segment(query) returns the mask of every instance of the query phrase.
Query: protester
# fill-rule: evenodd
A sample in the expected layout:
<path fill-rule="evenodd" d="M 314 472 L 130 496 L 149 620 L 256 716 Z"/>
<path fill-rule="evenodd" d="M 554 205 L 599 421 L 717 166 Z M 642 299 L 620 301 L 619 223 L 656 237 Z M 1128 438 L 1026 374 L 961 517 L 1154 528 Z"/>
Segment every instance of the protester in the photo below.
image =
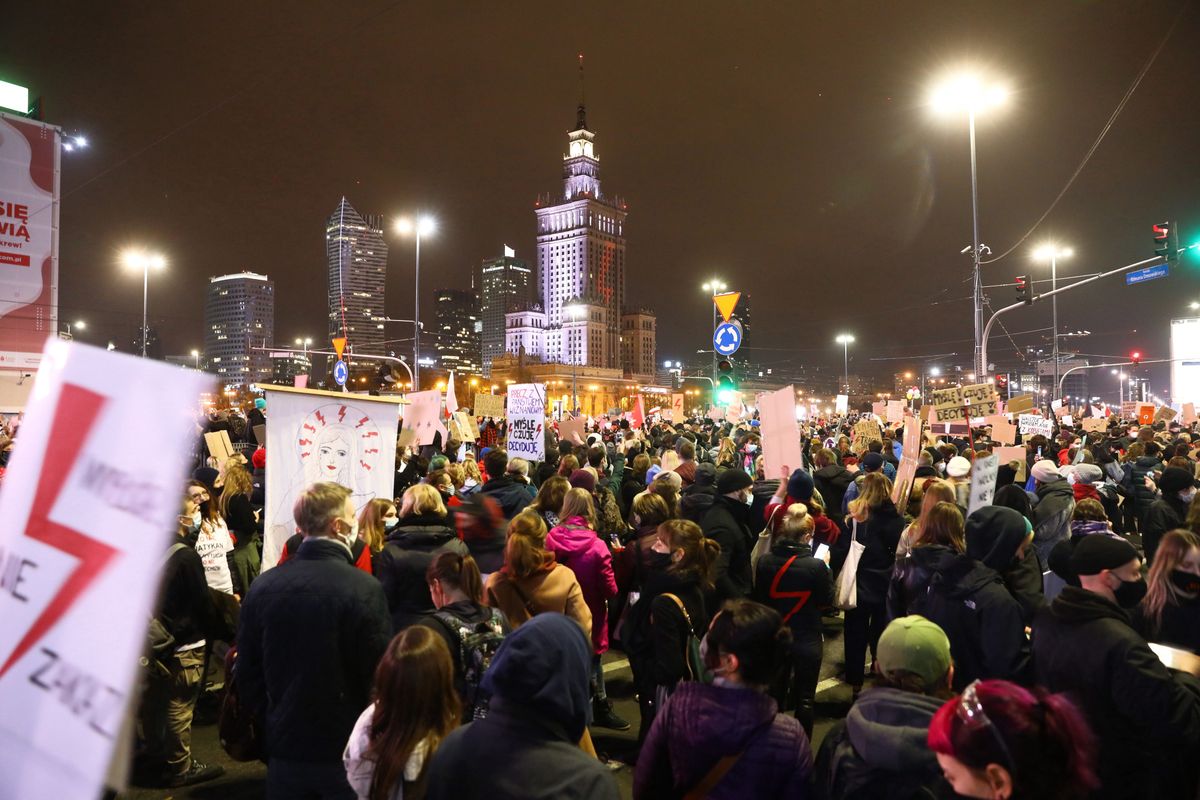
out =
<path fill-rule="evenodd" d="M 885 461 L 881 453 L 868 451 L 864 454 L 860 463 L 861 468 L 858 474 L 854 476 L 854 481 L 846 488 L 840 510 L 843 516 L 848 514 L 848 504 L 859 495 L 863 481 L 868 474 L 883 472 Z"/>
<path fill-rule="evenodd" d="M 892 620 L 879 638 L 875 685 L 856 698 L 845 720 L 836 722 L 826 734 L 816 761 L 817 797 L 823 800 L 870 800 L 874 798 L 910 798 L 944 796 L 945 783 L 936 756 L 927 746 L 928 728 L 945 698 L 952 696 L 953 669 L 949 641 L 944 631 L 930 620 L 914 615 Z"/>
<path fill-rule="evenodd" d="M 459 538 L 447 515 L 447 511 L 438 492 L 428 484 L 418 484 L 407 489 L 402 500 L 398 524 L 388 533 L 383 549 L 375 559 L 375 574 L 383 587 L 392 621 L 393 632 L 397 633 L 435 610 L 425 578 L 426 573 L 435 556 L 445 551 L 467 556 L 469 549 Z"/>
<path fill-rule="evenodd" d="M 812 475 L 801 468 L 789 472 L 789 467 L 783 466 L 780 483 L 764 511 L 764 525 L 776 532 L 782 523 L 782 515 L 786 509 L 797 503 L 801 503 L 805 505 L 814 522 L 813 545 L 826 544 L 832 548 L 837 543 L 842 530 L 835 521 L 827 515 L 823 501 L 816 492 Z"/>
<path fill-rule="evenodd" d="M 242 703 L 263 721 L 267 767 L 267 797 L 271 800 L 318 795 L 331 798 L 353 797 L 342 760 L 343 749 L 360 713 L 368 704 L 372 676 L 392 634 L 386 598 L 378 581 L 353 566 L 348 543 L 357 524 L 349 489 L 333 483 L 321 482 L 310 485 L 296 500 L 293 516 L 305 539 L 288 563 L 265 573 L 256 580 L 243 604 L 238 635 L 237 683 Z"/>
<path fill-rule="evenodd" d="M 680 500 L 680 511 L 682 518 L 699 523 L 716 501 L 717 493 L 716 486 L 717 470 L 714 465 L 706 463 L 695 466 L 693 483 L 682 490 Z"/>
<path fill-rule="evenodd" d="M 524 483 L 519 482 L 506 472 L 508 464 L 508 453 L 502 450 L 492 449 L 482 458 L 489 478 L 479 491 L 494 498 L 500 503 L 506 518 L 511 519 L 532 502 L 534 496 Z"/>
<path fill-rule="evenodd" d="M 1053 573 L 1068 585 L 1079 586 L 1079 580 L 1070 567 L 1070 558 L 1076 546 L 1085 536 L 1097 534 L 1118 538 L 1122 538 L 1115 534 L 1102 506 L 1094 499 L 1086 498 L 1076 503 L 1069 529 L 1071 534 L 1068 540 L 1060 542 L 1051 550 L 1047 565 Z"/>
<path fill-rule="evenodd" d="M 815 526 L 805 504 L 797 503 L 788 508 L 777 532 L 773 535 L 770 552 L 763 555 L 756 565 L 754 599 L 778 612 L 791 632 L 792 642 L 788 659 L 772 683 L 772 694 L 782 710 L 793 709 L 810 739 L 812 734 L 816 687 L 819 677 L 823 650 L 822 609 L 831 605 L 834 597 L 833 579 L 828 564 L 829 554 L 827 548 L 823 559 L 814 558 L 811 544 Z"/>
<path fill-rule="evenodd" d="M 579 583 L 571 569 L 556 562 L 554 554 L 546 549 L 547 528 L 541 517 L 529 510 L 515 516 L 509 526 L 503 568 L 490 575 L 484 590 L 484 600 L 488 606 L 502 610 L 512 626 L 517 628 L 537 615 L 548 612 L 564 614 L 574 620 L 590 639 L 593 620 Z"/>
<path fill-rule="evenodd" d="M 716 484 L 717 496 L 712 506 L 702 519 L 700 524 L 706 538 L 716 541 L 721 549 L 714 576 L 716 605 L 727 599 L 749 596 L 752 586 L 750 552 L 753 541 L 749 524 L 752 480 L 746 472 L 737 468 L 729 468 L 719 476 Z"/>
<path fill-rule="evenodd" d="M 228 469 L 225 476 L 225 483 L 218 503 L 220 515 L 225 521 L 234 544 L 229 564 L 233 572 L 233 581 L 239 595 L 244 596 L 261 570 L 261 522 L 251 506 L 250 497 L 253 490 L 252 478 L 242 467 L 233 466 Z"/>
<path fill-rule="evenodd" d="M 206 517 L 202 510 L 202 505 L 212 506 L 206 487 L 198 482 L 190 481 L 186 488 L 184 515 L 188 520 L 183 532 L 185 542 L 190 542 L 201 558 L 206 582 L 209 588 L 215 591 L 240 597 L 234 590 L 233 575 L 235 571 L 232 561 L 234 544 L 221 516 L 211 514 Z"/>
<path fill-rule="evenodd" d="M 922 529 L 931 509 L 940 502 L 957 503 L 957 498 L 952 482 L 939 479 L 932 479 L 925 482 L 921 497 L 921 503 L 917 518 L 912 521 L 903 531 L 895 553 L 898 560 L 908 555 L 915 543 L 920 541 L 922 537 Z"/>
<path fill-rule="evenodd" d="M 887 622 L 886 609 L 889 579 L 895 563 L 895 555 L 904 523 L 891 499 L 891 483 L 881 473 L 874 473 L 865 479 L 859 496 L 851 504 L 847 524 L 852 530 L 852 537 L 864 546 L 856 571 L 856 607 L 845 612 L 844 647 L 846 681 L 856 696 L 864 681 L 866 651 L 869 647 L 874 660 L 878 639 Z"/>
<path fill-rule="evenodd" d="M 1162 495 L 1150 503 L 1141 520 L 1142 543 L 1147 563 L 1152 565 L 1159 541 L 1168 531 L 1184 527 L 1192 501 L 1196 493 L 1193 472 L 1179 467 L 1167 467 L 1156 483 Z"/>
<path fill-rule="evenodd" d="M 539 514 L 545 522 L 549 529 L 558 524 L 564 497 L 571 486 L 567 478 L 559 475 L 555 475 L 548 478 L 542 483 L 534 500 L 527 508 Z"/>
<path fill-rule="evenodd" d="M 546 548 L 554 553 L 557 561 L 572 570 L 580 586 L 592 618 L 591 635 L 594 655 L 592 687 L 594 704 L 593 719 L 596 726 L 628 731 L 630 724 L 614 712 L 606 693 L 601 658 L 608 649 L 608 602 L 617 596 L 617 588 L 610 550 L 597 535 L 592 495 L 583 488 L 571 488 L 564 497 L 560 524 L 547 531 Z"/>
<path fill-rule="evenodd" d="M 954 487 L 956 498 L 955 502 L 965 510 L 969 503 L 971 461 L 962 456 L 956 455 L 949 459 L 946 465 L 946 478 Z"/>
<path fill-rule="evenodd" d="M 965 549 L 966 555 L 997 573 L 1010 594 L 1019 604 L 1024 625 L 1028 626 L 1046 601 L 1044 593 L 1042 569 L 1032 544 L 1033 531 L 1031 522 L 1015 510 L 994 504 L 979 508 L 968 517 L 965 523 Z"/>
<path fill-rule="evenodd" d="M 657 539 L 659 526 L 671 518 L 665 502 L 659 495 L 648 493 L 642 493 L 636 497 L 631 508 L 630 521 L 635 529 L 633 537 L 628 540 L 619 557 L 614 558 L 614 568 L 617 574 L 618 586 L 624 589 L 637 591 L 641 589 L 648 563 L 651 559 L 650 554 Z"/>
<path fill-rule="evenodd" d="M 359 715 L 342 755 L 346 777 L 358 800 L 399 800 L 421 798 L 425 795 L 427 766 L 441 743 L 459 723 L 459 696 L 454 689 L 450 652 L 444 642 L 426 627 L 414 626 L 403 631 L 394 638 L 384 653 L 375 672 L 373 702 Z"/>
<path fill-rule="evenodd" d="M 600 761 L 585 754 L 578 746 L 586 731 L 590 709 L 591 645 L 577 623 L 557 613 L 543 613 L 526 622 L 505 639 L 484 678 L 483 688 L 491 697 L 488 716 L 455 730 L 442 743 L 429 766 L 427 798 L 431 800 L 619 800 L 619 792 L 613 775 Z M 525 514 L 533 521 L 541 521 L 535 514 Z"/>
<path fill-rule="evenodd" d="M 814 462 L 816 469 L 812 476 L 816 490 L 820 493 L 824 506 L 831 513 L 835 513 L 843 507 L 843 497 L 849 486 L 854 481 L 853 475 L 840 464 L 835 453 L 828 449 L 822 449 L 815 455 Z"/>
<path fill-rule="evenodd" d="M 1080 712 L 1065 694 L 1051 694 L 1039 689 L 1031 691 L 1009 682 L 995 680 L 973 682 L 956 698 L 949 699 L 933 717 L 927 740 L 954 791 L 960 796 L 988 800 L 995 798 L 1029 800 L 1084 800 L 1097 787 L 1094 738 Z"/>
<path fill-rule="evenodd" d="M 1069 525 L 1074 507 L 1074 496 L 1070 485 L 1060 473 L 1054 463 L 1048 460 L 1042 460 L 1032 464 L 1031 473 L 1035 481 L 1037 501 L 1033 508 L 1034 546 L 1042 563 L 1046 563 L 1052 550 L 1056 544 L 1069 538 Z"/>
<path fill-rule="evenodd" d="M 677 473 L 670 471 L 662 471 L 655 474 L 648 487 L 649 491 L 662 497 L 671 511 L 673 517 L 678 517 L 681 513 L 680 493 L 683 482 Z M 648 477 L 654 472 L 653 468 L 647 473 Z"/>
<path fill-rule="evenodd" d="M 705 663 L 715 676 L 713 684 L 686 682 L 680 685 L 657 713 L 638 760 L 634 780 L 634 798 L 658 798 L 688 795 L 716 798 L 749 797 L 805 797 L 810 793 L 813 765 L 810 744 L 798 720 L 778 713 L 775 701 L 765 691 L 786 656 L 791 637 L 778 612 L 743 598 L 728 601 L 712 620 L 705 638 Z"/>
<path fill-rule="evenodd" d="M 1148 641 L 1166 644 L 1200 654 L 1200 536 L 1188 530 L 1174 530 L 1167 533 L 1161 540 L 1147 579 L 1147 595 L 1133 612 L 1134 627 Z"/>
<path fill-rule="evenodd" d="M 646 484 L 646 474 L 651 465 L 650 456 L 644 453 L 640 453 L 633 458 L 631 469 L 624 470 L 619 493 L 620 508 L 627 519 L 631 511 L 635 497 L 644 491 Z"/>
<path fill-rule="evenodd" d="M 1035 620 L 1032 631 L 1032 650 L 1037 684 L 1053 692 L 1070 692 L 1084 713 L 1099 742 L 1098 775 L 1101 787 L 1094 796 L 1101 798 L 1156 797 L 1189 797 L 1194 794 L 1197 778 L 1196 759 L 1179 759 L 1176 754 L 1192 752 L 1200 745 L 1200 688 L 1192 677 L 1169 671 L 1133 628 L 1128 614 L 1144 597 L 1147 589 L 1135 549 L 1122 539 L 1090 534 L 1077 543 L 1069 561 L 1082 586 L 1067 586 Z"/>
<path fill-rule="evenodd" d="M 372 563 L 384 546 L 387 536 L 395 529 L 399 522 L 399 514 L 395 504 L 390 499 L 374 498 L 364 505 L 360 513 L 358 523 L 358 536 L 366 544 Z"/>

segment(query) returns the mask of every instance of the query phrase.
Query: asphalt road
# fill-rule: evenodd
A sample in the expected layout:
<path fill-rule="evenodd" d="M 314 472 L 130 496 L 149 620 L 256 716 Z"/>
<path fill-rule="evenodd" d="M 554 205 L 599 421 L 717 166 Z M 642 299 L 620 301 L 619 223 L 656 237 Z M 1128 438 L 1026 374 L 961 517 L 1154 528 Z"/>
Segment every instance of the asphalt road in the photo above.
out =
<path fill-rule="evenodd" d="M 201 705 L 193 729 L 193 755 L 205 763 L 219 764 L 227 770 L 221 778 L 199 785 L 177 789 L 166 789 L 135 785 L 117 796 L 123 800 L 165 800 L 169 798 L 204 800 L 256 800 L 265 796 L 265 765 L 259 762 L 241 763 L 230 760 L 222 750 L 217 739 L 214 709 Z M 814 753 L 833 722 L 845 716 L 851 701 L 850 688 L 834 676 L 842 667 L 841 620 L 827 620 L 824 657 L 817 697 L 814 737 Z M 639 716 L 628 665 L 621 653 L 610 653 L 605 656 L 607 690 L 618 713 L 632 724 L 631 730 L 623 733 L 597 728 L 591 730 L 598 752 L 608 754 L 617 760 L 636 743 Z M 632 767 L 622 766 L 615 773 L 623 798 L 632 798 Z"/>

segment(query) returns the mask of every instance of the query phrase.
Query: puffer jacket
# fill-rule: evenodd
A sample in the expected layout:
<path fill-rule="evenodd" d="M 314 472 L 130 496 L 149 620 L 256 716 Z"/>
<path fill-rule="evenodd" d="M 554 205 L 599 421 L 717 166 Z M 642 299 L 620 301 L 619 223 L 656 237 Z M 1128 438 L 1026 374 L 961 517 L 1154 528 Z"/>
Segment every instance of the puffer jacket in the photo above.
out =
<path fill-rule="evenodd" d="M 773 798 L 808 798 L 811 794 L 813 759 L 810 744 L 798 720 L 778 713 L 775 700 L 755 690 L 735 686 L 685 682 L 680 684 L 657 715 L 638 757 L 634 781 L 634 798 L 679 798 L 698 784 L 721 758 L 739 753 L 743 754 L 707 795 L 708 800 L 729 800 L 752 797 Z"/>
<path fill-rule="evenodd" d="M 949 638 L 955 667 L 954 688 L 959 691 L 976 679 L 999 679 L 1020 682 L 1025 679 L 1029 664 L 1029 646 L 1024 631 L 1025 625 L 1021 607 L 1008 591 L 997 573 L 967 556 L 940 545 L 917 546 L 897 568 L 889 590 L 888 603 L 889 618 L 918 614 L 938 624 Z"/>
<path fill-rule="evenodd" d="M 434 515 L 404 517 L 387 535 L 383 549 L 375 558 L 375 575 L 383 586 L 392 620 L 394 633 L 414 624 L 435 610 L 425 577 L 427 569 L 437 555 L 445 551 L 466 555 L 470 552 L 446 518 Z"/>
<path fill-rule="evenodd" d="M 507 475 L 491 478 L 479 490 L 482 494 L 493 497 L 502 507 L 506 519 L 511 519 L 530 504 L 533 499 L 528 490 L 526 484 L 520 483 Z"/>
<path fill-rule="evenodd" d="M 1130 478 L 1133 492 L 1134 509 L 1137 519 L 1141 520 L 1157 497 L 1155 492 L 1145 486 L 1145 478 L 1163 469 L 1163 462 L 1156 456 L 1141 456 L 1134 461 L 1131 466 Z"/>
<path fill-rule="evenodd" d="M 1033 510 L 1034 539 L 1033 544 L 1042 563 L 1048 563 L 1050 553 L 1056 544 L 1069 538 L 1070 523 L 1075 504 L 1072 488 L 1066 479 L 1061 478 L 1039 485 L 1036 490 L 1037 501 Z"/>
<path fill-rule="evenodd" d="M 554 553 L 558 563 L 571 569 L 579 584 L 592 617 L 591 637 L 595 654 L 602 654 L 608 650 L 608 601 L 617 595 L 617 587 L 612 562 L 612 556 L 607 546 L 581 517 L 573 517 L 563 521 L 548 532 L 546 539 L 546 548 Z"/>

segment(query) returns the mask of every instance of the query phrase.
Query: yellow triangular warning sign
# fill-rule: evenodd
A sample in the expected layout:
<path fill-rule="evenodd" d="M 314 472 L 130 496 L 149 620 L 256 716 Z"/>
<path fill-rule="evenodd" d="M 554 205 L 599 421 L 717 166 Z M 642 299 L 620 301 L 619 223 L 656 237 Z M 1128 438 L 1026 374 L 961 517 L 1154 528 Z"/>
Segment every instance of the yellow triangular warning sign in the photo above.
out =
<path fill-rule="evenodd" d="M 342 359 L 343 351 L 347 341 L 347 337 L 336 337 L 331 340 L 336 352 L 338 361 Z"/>
<path fill-rule="evenodd" d="M 728 322 L 741 296 L 741 292 L 731 292 L 713 295 L 713 300 L 724 321 Z"/>

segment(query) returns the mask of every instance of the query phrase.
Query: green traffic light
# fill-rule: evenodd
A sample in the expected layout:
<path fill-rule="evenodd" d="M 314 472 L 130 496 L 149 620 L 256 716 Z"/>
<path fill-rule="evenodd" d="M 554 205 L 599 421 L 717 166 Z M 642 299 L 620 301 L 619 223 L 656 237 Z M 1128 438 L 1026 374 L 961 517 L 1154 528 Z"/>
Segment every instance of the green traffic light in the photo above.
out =
<path fill-rule="evenodd" d="M 723 389 L 717 393 L 717 398 L 720 403 L 728 404 L 732 402 L 734 398 L 734 392 L 728 389 Z"/>

